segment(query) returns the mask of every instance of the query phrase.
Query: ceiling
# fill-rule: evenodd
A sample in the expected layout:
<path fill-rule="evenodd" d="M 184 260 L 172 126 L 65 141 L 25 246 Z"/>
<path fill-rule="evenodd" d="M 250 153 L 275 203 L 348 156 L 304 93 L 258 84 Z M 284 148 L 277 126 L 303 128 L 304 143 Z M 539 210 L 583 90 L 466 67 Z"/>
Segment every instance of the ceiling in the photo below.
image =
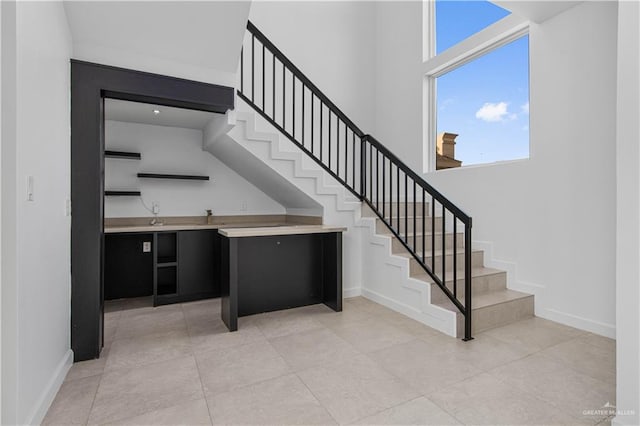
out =
<path fill-rule="evenodd" d="M 110 120 L 163 126 L 187 128 L 201 130 L 211 121 L 213 117 L 220 114 L 208 112 L 134 102 L 112 99 L 105 99 L 105 119 Z M 154 110 L 160 111 L 155 115 Z"/>
<path fill-rule="evenodd" d="M 80 45 L 158 58 L 162 60 L 186 64 L 228 72 L 235 72 L 238 64 L 240 49 L 250 8 L 250 1 L 65 1 L 64 6 L 75 46 Z"/>

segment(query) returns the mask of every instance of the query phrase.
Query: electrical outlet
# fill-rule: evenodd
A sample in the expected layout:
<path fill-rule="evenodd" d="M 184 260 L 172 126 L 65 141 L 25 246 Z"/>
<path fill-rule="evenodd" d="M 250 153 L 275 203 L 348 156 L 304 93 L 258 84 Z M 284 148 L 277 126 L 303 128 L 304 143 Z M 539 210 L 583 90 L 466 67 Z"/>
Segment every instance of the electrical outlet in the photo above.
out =
<path fill-rule="evenodd" d="M 146 241 L 144 242 L 143 243 L 143 253 L 150 253 L 151 251 L 151 242 L 147 241 Z"/>
<path fill-rule="evenodd" d="M 156 202 L 152 203 L 152 210 L 153 214 L 158 214 L 159 212 L 159 206 Z"/>
<path fill-rule="evenodd" d="M 247 202 L 243 200 L 241 204 L 241 211 L 247 211 Z"/>

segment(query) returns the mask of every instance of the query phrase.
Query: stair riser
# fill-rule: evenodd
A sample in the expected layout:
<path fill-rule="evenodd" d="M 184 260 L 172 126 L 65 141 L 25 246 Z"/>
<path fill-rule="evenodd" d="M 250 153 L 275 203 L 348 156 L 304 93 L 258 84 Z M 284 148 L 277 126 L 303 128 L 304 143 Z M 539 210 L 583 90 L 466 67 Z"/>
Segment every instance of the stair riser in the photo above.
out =
<path fill-rule="evenodd" d="M 400 234 L 414 231 L 414 222 L 412 217 L 407 220 L 407 226 L 406 228 L 404 218 L 401 218 L 400 223 Z M 392 233 L 386 225 L 380 219 L 376 219 L 376 233 L 380 234 L 387 235 Z M 432 221 L 430 217 L 424 219 L 424 229 L 426 232 L 430 232 L 432 228 Z M 436 232 L 440 232 L 442 229 L 442 220 L 439 216 L 434 219 Z M 416 218 L 415 228 L 419 234 L 423 229 L 423 223 L 422 218 Z M 397 229 L 397 219 L 393 217 L 393 225 L 394 229 Z"/>
<path fill-rule="evenodd" d="M 474 251 L 472 254 L 472 267 L 483 267 L 484 255 L 483 251 Z M 424 270 L 420 264 L 412 257 L 410 260 L 410 275 L 416 275 L 423 274 Z M 453 254 L 446 254 L 445 257 L 447 275 L 451 274 L 450 278 L 452 278 L 453 264 Z M 462 270 L 464 269 L 464 252 L 462 251 L 457 254 L 457 263 L 458 275 L 463 274 Z M 435 261 L 436 265 L 435 270 L 436 274 L 440 275 L 442 270 L 442 255 L 435 255 Z M 428 267 L 431 265 L 431 256 L 424 260 Z"/>
<path fill-rule="evenodd" d="M 414 207 L 412 202 L 406 203 L 401 201 L 399 206 L 400 210 L 400 216 L 413 216 L 413 209 Z M 390 208 L 392 209 L 391 212 L 393 216 L 398 216 L 398 204 L 395 202 L 391 203 L 387 202 L 384 203 L 385 215 L 389 217 Z M 363 208 L 362 215 L 366 217 L 373 217 L 377 216 L 368 206 L 365 208 Z M 418 203 L 415 207 L 416 211 L 416 217 L 422 217 L 422 204 Z M 425 212 L 425 216 L 429 216 L 431 211 L 429 203 L 424 205 Z M 383 206 L 381 202 L 379 206 L 381 213 Z"/>
<path fill-rule="evenodd" d="M 400 240 L 394 237 L 392 240 L 392 253 L 405 253 L 406 249 Z M 423 237 L 420 233 L 415 236 L 415 246 L 418 251 L 423 251 Z M 445 237 L 445 245 L 446 249 L 453 249 L 453 234 L 447 234 Z M 430 251 L 432 247 L 432 239 L 431 235 L 425 235 L 424 247 L 425 251 Z M 464 239 L 462 234 L 458 234 L 456 238 L 456 246 L 460 249 L 464 248 Z M 435 235 L 435 244 L 436 250 L 440 250 L 442 247 L 442 235 Z M 407 243 L 410 247 L 414 248 L 414 237 L 410 235 Z"/>
<path fill-rule="evenodd" d="M 498 291 L 506 289 L 506 272 L 501 273 L 477 277 L 472 278 L 472 295 L 476 296 L 494 291 Z M 436 284 L 431 284 L 431 303 L 440 303 L 449 299 Z M 464 303 L 465 292 L 464 283 L 464 279 L 458 276 L 457 285 L 458 283 L 457 294 L 458 300 Z M 452 282 L 448 282 L 447 286 L 453 294 Z"/>
<path fill-rule="evenodd" d="M 472 332 L 474 336 L 483 331 L 501 326 L 524 319 L 533 317 L 534 313 L 534 295 L 530 296 L 473 310 L 472 317 Z M 457 317 L 457 331 L 458 337 L 464 336 L 464 316 L 458 312 Z"/>

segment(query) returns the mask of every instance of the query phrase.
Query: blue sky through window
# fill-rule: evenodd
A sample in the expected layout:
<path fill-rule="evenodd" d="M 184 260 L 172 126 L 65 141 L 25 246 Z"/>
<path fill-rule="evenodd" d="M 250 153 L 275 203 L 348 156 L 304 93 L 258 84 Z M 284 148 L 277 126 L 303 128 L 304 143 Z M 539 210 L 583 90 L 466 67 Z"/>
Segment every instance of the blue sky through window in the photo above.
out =
<path fill-rule="evenodd" d="M 446 132 L 458 134 L 456 148 L 456 157 L 466 165 L 524 158 L 529 157 L 529 36 L 524 36 L 444 75 L 437 79 L 437 133 Z M 448 12 L 457 11 L 457 16 L 445 12 L 436 17 L 437 37 L 443 37 L 446 43 L 457 43 L 469 35 L 470 28 L 481 29 L 502 18 L 500 13 L 509 14 L 505 10 L 484 1 L 436 1 L 436 11 L 446 8 Z M 462 14 L 465 24 L 460 26 Z M 489 12 L 480 13 L 481 9 Z"/>

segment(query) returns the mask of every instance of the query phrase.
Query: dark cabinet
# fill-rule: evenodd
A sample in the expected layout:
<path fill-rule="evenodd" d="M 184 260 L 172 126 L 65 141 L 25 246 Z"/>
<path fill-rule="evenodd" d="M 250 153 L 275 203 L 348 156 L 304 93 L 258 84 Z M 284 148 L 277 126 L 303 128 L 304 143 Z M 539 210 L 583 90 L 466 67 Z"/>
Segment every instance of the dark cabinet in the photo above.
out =
<path fill-rule="evenodd" d="M 153 234 L 105 234 L 104 266 L 104 300 L 148 296 L 152 295 L 154 286 L 153 278 L 153 255 L 152 248 Z M 147 242 L 148 249 L 145 253 L 144 246 Z"/>
<path fill-rule="evenodd" d="M 219 296 L 220 292 L 219 266 L 220 252 L 219 245 L 220 241 L 217 230 L 191 230 L 172 232 L 158 232 L 146 234 L 129 233 L 105 234 L 105 271 L 104 276 L 105 300 L 154 295 L 154 305 L 177 303 Z M 147 243 L 149 251 L 144 251 L 143 243 Z"/>
<path fill-rule="evenodd" d="M 178 232 L 178 254 L 177 258 L 178 270 L 178 278 L 179 288 L 178 293 L 182 296 L 214 295 L 219 296 L 219 284 L 215 278 L 215 274 L 217 269 L 216 264 L 215 246 L 217 239 L 217 230 L 198 230 L 196 231 L 182 231 Z"/>

